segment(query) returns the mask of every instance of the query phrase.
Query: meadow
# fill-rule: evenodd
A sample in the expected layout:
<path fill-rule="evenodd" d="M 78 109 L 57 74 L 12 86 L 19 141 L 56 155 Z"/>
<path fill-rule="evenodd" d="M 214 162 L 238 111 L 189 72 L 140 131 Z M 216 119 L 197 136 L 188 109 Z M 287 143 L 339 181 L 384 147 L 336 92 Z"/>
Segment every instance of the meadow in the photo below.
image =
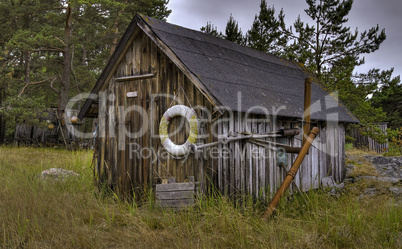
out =
<path fill-rule="evenodd" d="M 267 205 L 267 201 L 256 201 L 249 197 L 243 197 L 243 203 L 239 205 L 217 194 L 197 200 L 196 206 L 184 211 L 175 211 L 158 208 L 155 204 L 152 191 L 148 192 L 142 204 L 121 200 L 115 195 L 106 191 L 100 191 L 93 185 L 93 173 L 91 167 L 92 151 L 66 151 L 61 149 L 0 147 L 0 248 L 400 248 L 402 229 L 401 224 L 402 210 L 400 205 L 393 196 L 386 194 L 365 197 L 361 195 L 361 190 L 374 182 L 362 181 L 347 185 L 344 191 L 333 196 L 324 190 L 309 191 L 304 197 L 296 195 L 283 199 L 275 216 L 267 221 L 262 221 L 261 216 Z M 61 168 L 78 172 L 81 177 L 73 177 L 62 180 L 44 180 L 40 178 L 40 172 L 50 168 Z"/>

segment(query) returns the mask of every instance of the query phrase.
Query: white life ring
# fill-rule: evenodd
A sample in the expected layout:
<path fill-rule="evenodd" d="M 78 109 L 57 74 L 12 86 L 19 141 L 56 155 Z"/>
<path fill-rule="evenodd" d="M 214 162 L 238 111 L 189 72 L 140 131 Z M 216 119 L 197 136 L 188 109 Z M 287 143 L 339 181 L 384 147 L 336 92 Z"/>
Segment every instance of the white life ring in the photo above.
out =
<path fill-rule="evenodd" d="M 162 144 L 168 152 L 172 155 L 177 157 L 181 157 L 187 155 L 191 150 L 190 146 L 196 142 L 198 134 L 198 121 L 196 112 L 192 109 L 186 106 L 182 105 L 177 105 L 168 109 L 164 114 L 160 122 L 159 133 Z M 190 131 L 189 136 L 185 143 L 181 145 L 177 145 L 173 143 L 169 137 L 168 131 L 168 127 L 170 122 L 172 118 L 177 116 L 181 116 L 185 118 L 188 122 L 190 126 Z"/>

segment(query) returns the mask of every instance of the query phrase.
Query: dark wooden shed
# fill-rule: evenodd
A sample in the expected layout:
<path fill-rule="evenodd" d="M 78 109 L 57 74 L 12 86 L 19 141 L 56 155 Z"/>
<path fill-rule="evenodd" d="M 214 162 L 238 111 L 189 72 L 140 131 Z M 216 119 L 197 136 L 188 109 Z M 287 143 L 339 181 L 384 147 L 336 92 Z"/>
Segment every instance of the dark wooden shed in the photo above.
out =
<path fill-rule="evenodd" d="M 151 187 L 169 177 L 175 177 L 178 182 L 184 182 L 193 176 L 203 190 L 213 187 L 227 195 L 248 193 L 258 197 L 274 192 L 279 186 L 285 174 L 284 165 L 287 169 L 298 154 L 283 153 L 275 143 L 286 144 L 290 146 L 301 147 L 302 134 L 290 137 L 275 136 L 277 129 L 302 128 L 305 78 L 310 76 L 301 65 L 272 55 L 241 46 L 232 42 L 138 14 L 131 23 L 80 112 L 79 117 L 99 117 L 97 173 L 100 179 L 105 180 L 111 188 L 124 195 Z M 313 123 L 321 130 L 295 179 L 296 184 L 304 190 L 319 187 L 322 178 L 331 174 L 336 181 L 342 181 L 345 171 L 345 125 L 359 122 L 341 103 L 318 82 L 313 80 L 312 84 L 311 117 Z M 199 147 L 204 144 L 220 141 L 217 145 L 198 150 L 180 157 L 167 153 L 161 142 L 160 126 L 163 116 L 168 117 L 169 138 L 177 145 L 185 143 L 191 132 L 187 121 L 186 129 L 176 128 L 184 118 L 174 117 L 171 121 L 166 112 L 171 106 L 184 105 L 195 111 L 198 121 L 195 144 Z M 254 139 L 233 139 L 243 137 Z M 179 131 L 171 135 L 173 129 Z M 269 136 L 257 138 L 264 134 Z"/>

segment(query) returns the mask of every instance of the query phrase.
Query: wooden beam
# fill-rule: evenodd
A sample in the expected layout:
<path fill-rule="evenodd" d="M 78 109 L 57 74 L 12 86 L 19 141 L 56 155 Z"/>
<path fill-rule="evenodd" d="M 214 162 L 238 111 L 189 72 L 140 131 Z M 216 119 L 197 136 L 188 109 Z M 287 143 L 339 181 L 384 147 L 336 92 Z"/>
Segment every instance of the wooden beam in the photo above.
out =
<path fill-rule="evenodd" d="M 303 117 L 304 121 L 303 132 L 303 145 L 304 145 L 308 136 L 310 132 L 311 114 L 311 87 L 312 79 L 310 78 L 306 78 L 305 81 L 304 100 L 304 113 Z"/>
<path fill-rule="evenodd" d="M 116 78 L 116 81 L 119 82 L 123 82 L 137 80 L 147 79 L 151 78 L 155 76 L 155 73 L 148 73 L 150 74 L 133 75 L 129 76 L 125 76 Z"/>

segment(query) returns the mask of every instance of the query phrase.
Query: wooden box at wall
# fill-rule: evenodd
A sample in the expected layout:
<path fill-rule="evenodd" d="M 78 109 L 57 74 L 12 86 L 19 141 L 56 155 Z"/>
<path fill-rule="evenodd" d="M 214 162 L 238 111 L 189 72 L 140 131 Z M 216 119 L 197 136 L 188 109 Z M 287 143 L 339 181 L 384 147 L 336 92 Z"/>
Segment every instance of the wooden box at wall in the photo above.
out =
<path fill-rule="evenodd" d="M 166 184 L 156 184 L 155 190 L 156 192 L 156 204 L 164 208 L 170 208 L 179 209 L 194 205 L 195 201 L 196 188 L 196 184 L 194 181 L 194 177 L 190 177 L 190 182 L 176 183 L 175 180 Z"/>

